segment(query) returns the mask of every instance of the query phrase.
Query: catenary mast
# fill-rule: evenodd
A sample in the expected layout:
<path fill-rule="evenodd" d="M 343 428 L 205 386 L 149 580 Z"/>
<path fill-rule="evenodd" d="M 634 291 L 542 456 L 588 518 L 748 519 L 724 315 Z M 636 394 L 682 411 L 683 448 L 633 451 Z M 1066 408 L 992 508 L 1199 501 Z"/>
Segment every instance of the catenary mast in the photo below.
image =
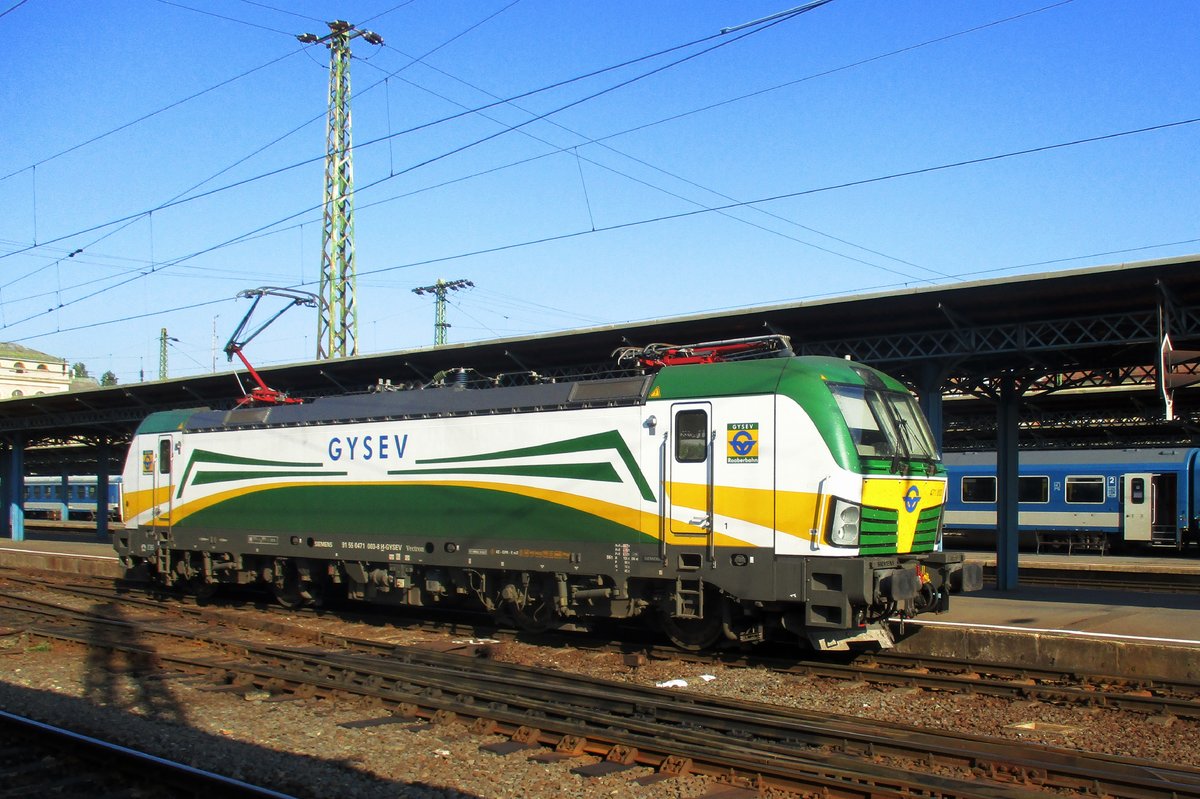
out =
<path fill-rule="evenodd" d="M 461 279 L 446 282 L 440 278 L 434 285 L 420 287 L 412 290 L 416 295 L 432 294 L 435 298 L 434 346 L 438 346 L 446 344 L 448 340 L 448 329 L 450 325 L 447 319 L 446 307 L 447 301 L 447 293 L 475 286 L 471 280 Z"/>
<path fill-rule="evenodd" d="M 350 97 L 350 42 L 360 36 L 370 44 L 382 45 L 383 39 L 374 32 L 359 29 L 344 20 L 328 22 L 330 33 L 320 38 L 310 32 L 297 37 L 302 43 L 324 43 L 330 49 L 330 72 L 324 190 L 323 238 L 316 356 L 318 360 L 357 355 L 356 271 L 354 251 L 353 200 L 353 172 Z"/>

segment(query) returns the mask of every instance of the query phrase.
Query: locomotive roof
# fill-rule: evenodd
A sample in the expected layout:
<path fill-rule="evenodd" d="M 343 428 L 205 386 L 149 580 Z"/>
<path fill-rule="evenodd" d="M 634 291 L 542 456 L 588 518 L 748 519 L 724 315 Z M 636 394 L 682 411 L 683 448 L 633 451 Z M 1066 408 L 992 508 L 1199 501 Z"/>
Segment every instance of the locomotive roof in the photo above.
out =
<path fill-rule="evenodd" d="M 430 418 L 645 404 L 648 399 L 677 399 L 795 392 L 788 385 L 816 386 L 826 381 L 862 383 L 867 372 L 889 389 L 904 391 L 902 384 L 867 367 L 837 358 L 806 356 L 665 367 L 657 373 L 609 379 L 476 389 L 453 386 L 326 397 L 308 403 L 266 406 L 228 410 L 195 409 L 152 414 L 139 426 L 138 433 L 286 426 Z"/>
<path fill-rule="evenodd" d="M 207 410 L 191 414 L 180 429 L 191 431 L 214 429 L 380 421 L 400 419 L 430 418 L 637 404 L 643 403 L 653 378 L 650 374 L 624 378 L 477 389 L 454 387 L 379 392 L 320 398 L 310 403 L 268 406 L 220 411 Z"/>

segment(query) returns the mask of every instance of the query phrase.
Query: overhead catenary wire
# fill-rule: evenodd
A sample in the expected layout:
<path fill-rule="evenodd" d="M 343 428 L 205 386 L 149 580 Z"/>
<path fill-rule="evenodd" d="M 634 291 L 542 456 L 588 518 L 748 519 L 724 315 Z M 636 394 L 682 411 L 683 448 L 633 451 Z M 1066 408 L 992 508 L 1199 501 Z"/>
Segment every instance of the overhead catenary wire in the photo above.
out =
<path fill-rule="evenodd" d="M 186 5 L 175 0 L 156 0 L 162 4 L 167 5 L 224 20 L 284 35 L 290 38 L 294 38 L 293 34 L 287 31 L 282 30 L 236 18 L 226 15 Z"/>
<path fill-rule="evenodd" d="M 508 98 L 491 102 L 477 108 L 467 110 L 421 124 L 384 136 L 362 142 L 353 146 L 355 151 L 381 143 L 393 138 L 414 133 L 516 100 L 523 99 L 637 64 L 699 45 L 721 37 L 719 33 L 705 36 L 683 44 L 679 44 L 650 54 L 644 55 L 543 86 L 539 88 L 525 91 Z M 278 168 L 198 194 L 165 203 L 50 239 L 23 249 L 0 255 L 0 260 L 44 245 L 55 243 L 92 232 L 155 212 L 164 210 L 285 173 L 318 162 L 323 162 L 326 156 L 322 154 Z M 590 100 L 624 87 L 634 82 L 658 73 L 666 69 L 712 51 L 716 46 L 695 54 L 623 81 L 586 97 L 566 104 L 514 127 L 521 127 L 539 119 L 568 109 Z M 409 167 L 397 175 L 406 173 L 495 138 L 498 133 Z M 718 46 L 724 46 L 785 21 L 781 19 L 770 22 L 762 27 L 747 31 Z M 109 134 L 104 134 L 50 157 L 55 158 L 71 150 L 76 149 Z M 139 122 L 141 118 L 124 125 L 110 133 Z M 185 102 L 190 98 L 186 98 L 169 107 Z M 5 177 L 25 171 L 26 167 Z M 165 108 L 153 113 L 161 113 Z"/>
<path fill-rule="evenodd" d="M 720 42 L 701 51 L 682 56 L 670 62 L 621 81 L 616 84 L 597 91 L 585 97 L 571 101 L 555 109 L 544 113 L 534 118 L 510 127 L 500 132 L 479 138 L 473 142 L 455 148 L 442 154 L 413 165 L 397 173 L 389 175 L 360 187 L 357 191 L 363 191 L 400 175 L 405 174 L 459 152 L 495 138 L 504 133 L 519 129 L 531 123 L 629 85 L 637 81 L 659 73 L 667 69 L 741 40 L 749 36 L 779 24 L 790 17 L 784 17 Z M 75 304 L 128 284 L 132 282 L 216 249 L 229 245 L 266 229 L 290 220 L 323 207 L 323 202 L 295 213 L 283 219 L 208 248 L 157 266 L 119 282 L 72 301 L 67 304 Z M 116 224 L 183 203 L 213 194 L 223 189 L 214 190 L 169 203 L 165 203 L 156 208 L 125 217 L 118 221 L 90 228 L 81 232 L 90 232 L 112 224 Z M 49 244 L 81 234 L 77 232 L 71 236 L 66 236 L 42 243 Z M 644 56 L 625 62 L 625 64 L 638 63 L 648 59 Z M 688 46 L 687 45 L 673 47 L 661 52 L 675 52 Z M 19 324 L 37 316 L 30 316 L 10 324 Z M 701 41 L 711 41 L 720 34 L 704 37 Z M 601 74 L 614 68 L 606 68 L 589 74 Z M 5 258 L 17 253 L 0 254 L 0 259 Z M 500 103 L 499 102 L 487 104 L 489 108 Z M 518 96 L 528 96 L 534 92 L 528 92 Z M 389 137 L 381 137 L 374 142 L 383 140 Z M 285 168 L 274 172 L 284 171 Z"/>
<path fill-rule="evenodd" d="M 817 74 L 827 74 L 838 71 L 843 70 L 849 66 L 854 66 L 877 60 L 881 58 L 887 58 L 887 56 L 901 53 L 910 52 L 910 50 L 926 46 L 929 44 L 937 42 L 945 41 L 956 36 L 960 36 L 966 34 L 966 32 L 971 32 L 981 30 L 1006 22 L 1012 22 L 1012 20 L 1018 19 L 1029 16 L 1032 14 L 1050 10 L 1050 8 L 1056 8 L 1066 4 L 1073 0 L 1061 0 L 1063 1 L 1048 6 L 1044 6 L 1041 8 L 1020 14 L 1015 14 L 1015 16 L 1009 17 L 982 25 L 974 26 L 974 28 L 968 29 L 965 31 L 960 31 L 955 34 L 951 34 L 947 36 L 938 37 L 921 43 L 915 44 L 912 46 L 896 50 L 892 50 L 892 52 L 878 56 L 872 56 L 872 58 L 856 62 L 852 65 L 848 65 L 836 68 L 836 69 Z M 196 257 L 198 254 L 202 254 L 205 252 L 210 252 L 216 248 L 229 244 L 235 244 L 235 242 L 249 240 L 256 238 L 261 235 L 269 235 L 272 233 L 266 233 L 273 227 L 275 227 L 284 222 L 291 220 L 297 216 L 304 214 L 313 209 L 307 209 L 299 214 L 291 215 L 283 220 L 275 222 L 274 224 L 269 224 L 250 233 L 245 234 L 227 242 L 222 242 L 222 244 L 215 247 L 207 248 L 209 249 L 199 253 L 195 253 L 183 259 L 178 260 L 175 264 L 176 266 L 184 260 Z M 774 88 L 762 91 L 768 91 L 774 89 L 782 88 L 782 86 L 790 85 L 799 82 L 799 80 L 803 80 L 810 79 L 816 76 L 811 76 L 800 79 L 795 82 L 789 82 L 785 84 L 781 84 L 778 86 L 774 86 Z M 624 132 L 620 132 L 611 134 L 603 139 L 595 139 L 595 142 L 600 142 L 602 140 L 616 136 L 620 136 Z M 754 92 L 750 95 L 744 95 L 743 97 L 755 96 L 758 94 L 762 94 L 761 90 L 760 92 Z M 888 270 L 905 277 L 910 277 L 894 270 Z M 442 184 L 438 184 L 438 186 L 448 185 L 451 182 L 456 182 L 454 181 L 447 181 Z M 373 204 L 361 205 L 360 208 L 369 208 L 367 207 L 375 204 Z M 367 186 L 365 187 L 360 187 L 360 191 L 364 191 L 371 186 Z M 91 298 L 89 297 L 93 295 L 89 295 L 84 298 L 80 298 L 80 301 Z M 818 250 L 823 250 L 823 248 L 811 245 L 809 241 L 809 246 L 813 246 L 818 248 Z M 787 235 L 776 232 L 773 232 L 777 235 Z M 730 101 L 722 101 L 722 104 L 733 101 Z M 638 130 L 638 128 L 630 128 L 630 130 Z M 403 196 L 409 196 L 413 193 L 405 194 Z M 487 170 L 487 172 L 494 172 L 494 170 Z M 389 202 L 389 200 L 382 200 L 382 202 Z M 157 270 L 151 269 L 150 272 L 153 272 Z M 876 264 L 868 264 L 870 265 L 879 266 Z M 505 8 L 511 7 L 511 3 L 510 6 L 505 6 Z M 406 59 L 411 57 L 406 55 Z M 487 174 L 485 173 L 475 173 L 478 174 Z M 409 62 L 411 64 L 416 60 Z M 654 124 L 658 124 L 658 122 L 654 122 Z M 845 258 L 849 256 L 841 256 Z M 95 283 L 99 281 L 91 281 Z M 545 157 L 543 156 L 535 156 L 538 157 Z M 853 260 L 861 260 L 859 259 L 852 259 Z M 869 263 L 867 262 L 859 262 L 862 263 Z M 516 163 L 522 163 L 521 161 Z M 881 252 L 876 254 L 882 254 Z M 469 255 L 465 257 L 469 257 Z"/>
<path fill-rule="evenodd" d="M 254 0 L 239 0 L 245 4 L 293 16 L 302 19 L 319 23 L 325 23 L 324 19 L 303 14 L 274 6 Z"/>
<path fill-rule="evenodd" d="M 54 160 L 177 107 L 264 69 L 302 52 L 304 48 L 298 48 L 273 59 L 171 103 L 76 144 L 70 146 L 53 154 L 21 168 L 0 176 L 0 182 Z M 94 227 L 72 235 L 79 235 L 99 228 Z M 124 221 L 127 217 L 107 224 L 115 224 Z M 140 216 L 148 212 L 142 212 L 134 216 Z"/>
<path fill-rule="evenodd" d="M 716 208 L 688 211 L 614 224 L 594 230 L 582 230 L 501 245 L 359 272 L 360 277 L 372 276 L 415 267 L 435 264 L 605 233 L 647 225 L 695 217 L 725 209 L 760 203 L 767 203 L 953 169 L 984 164 L 1029 155 L 1200 123 L 1200 117 L 1131 130 L 1106 134 L 975 158 L 962 160 L 818 187 L 753 199 Z M 57 332 L 72 332 L 151 316 L 153 312 L 26 336 L 15 341 L 31 340 Z M 301 281 L 288 287 L 294 289 L 312 284 L 316 281 Z M 156 312 L 164 314 L 189 309 L 192 305 Z M 226 301 L 222 299 L 197 304 L 195 308 Z M 1147 249 L 1171 244 L 1156 244 L 1132 249 Z M 0 326 L 3 330 L 16 323 Z M 206 252 L 226 244 L 210 247 Z M 20 321 L 36 318 L 39 314 Z M 190 258 L 203 253 L 186 256 Z"/>
<path fill-rule="evenodd" d="M 1153 246 L 1169 246 L 1167 245 L 1150 245 Z M 999 270 L 983 270 L 986 271 L 1001 271 Z M 1015 269 L 1020 267 L 1016 265 L 1016 268 L 1007 268 L 1010 269 Z M 971 274 L 978 274 L 978 272 L 971 272 Z M 1080 257 L 1073 257 L 1076 258 L 1085 258 L 1086 256 Z M 1043 262 L 1046 263 L 1058 263 L 1056 262 Z M 1064 5 L 1062 4 L 1055 4 L 1058 5 Z M 1067 259 L 1062 259 L 1065 260 Z"/>
<path fill-rule="evenodd" d="M 583 230 L 453 255 L 372 270 L 360 271 L 359 275 L 373 275 L 423 265 L 427 265 L 557 241 L 669 221 L 673 221 L 736 208 L 779 201 L 910 177 L 1004 160 L 1067 148 L 1171 129 L 1200 123 L 1200 117 L 1197 117 L 1124 131 L 1116 132 L 986 156 L 962 160 L 778 194 L 712 207 L 680 212 L 614 224 L 592 230 Z"/>
<path fill-rule="evenodd" d="M 12 12 L 24 5 L 29 1 L 27 0 L 17 0 L 19 1 L 12 6 L 0 13 L 0 19 Z"/>
<path fill-rule="evenodd" d="M 673 115 L 600 137 L 588 138 L 552 120 L 548 123 L 586 139 L 588 144 L 596 144 L 662 173 L 728 200 L 735 201 L 733 197 L 720 193 L 616 149 L 606 143 L 615 138 L 669 122 L 696 113 L 759 96 L 804 82 L 907 53 L 922 48 L 1012 22 L 1068 5 L 1075 0 L 1060 0 L 1051 4 L 917 43 L 742 95 L 680 114 Z M 918 269 L 922 269 L 940 277 L 951 277 L 946 274 L 846 240 L 788 219 L 766 209 L 754 208 L 756 212 L 774 218 L 845 245 Z M 916 280 L 920 278 L 789 236 L 779 231 L 754 224 L 726 213 L 731 218 L 824 252 Z M 519 160 L 503 166 L 478 172 L 464 178 L 455 179 L 412 192 L 401 194 L 398 198 L 410 197 L 417 193 L 522 164 L 571 150 L 579 158 L 577 150 L 579 143 L 567 147 L 558 147 L 552 152 Z M 490 96 L 496 96 L 426 62 L 426 67 Z M 585 157 L 588 162 L 633 180 L 639 180 L 627 174 Z M 644 184 L 684 201 L 702 204 L 648 183 Z M 359 205 L 360 210 L 391 201 L 381 200 Z M 526 113 L 530 113 L 510 99 L 504 103 Z M 384 45 L 407 58 L 413 58 L 391 45 Z M 412 82 L 413 87 L 426 91 L 430 90 Z M 439 94 L 434 94 L 449 102 L 454 102 Z"/>
<path fill-rule="evenodd" d="M 594 139 L 552 120 L 542 120 L 585 141 L 571 146 L 558 146 L 546 139 L 524 130 L 518 131 L 523 135 L 553 148 L 553 151 L 468 176 L 464 180 L 509 167 L 527 163 L 549 156 L 569 152 L 578 166 L 590 220 L 594 230 L 595 224 L 582 170 L 583 161 L 639 184 L 643 185 L 690 204 L 706 207 L 703 203 L 578 153 L 578 148 L 587 144 L 595 144 L 613 153 L 692 186 L 730 201 L 736 201 L 733 197 L 714 190 L 617 149 L 600 139 Z M 722 212 L 723 216 L 771 234 L 832 255 L 916 280 L 928 280 L 809 242 L 772 228 L 752 222 L 729 212 Z M 944 277 L 948 275 L 860 245 L 801 224 L 765 209 L 754 208 L 758 213 L 866 252 Z M 434 66 L 425 64 L 430 68 L 449 78 L 489 96 L 495 95 Z M 410 85 L 461 107 L 466 107 L 439 93 L 409 81 Z M 392 200 L 382 200 L 359 205 L 360 211 Z M 534 113 L 515 103 L 508 105 L 524 113 Z M 429 189 L 427 188 L 400 195 L 405 198 Z M 439 187 L 463 180 L 456 179 L 437 185 Z M 479 112 L 481 116 L 499 122 L 485 112 Z M 389 173 L 396 174 L 393 167 Z"/>

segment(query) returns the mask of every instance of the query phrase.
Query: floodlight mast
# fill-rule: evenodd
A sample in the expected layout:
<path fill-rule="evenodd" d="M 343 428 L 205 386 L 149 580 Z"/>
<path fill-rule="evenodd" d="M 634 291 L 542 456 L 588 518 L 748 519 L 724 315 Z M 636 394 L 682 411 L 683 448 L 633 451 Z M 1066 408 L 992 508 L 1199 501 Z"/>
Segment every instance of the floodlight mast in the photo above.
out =
<path fill-rule="evenodd" d="M 236 404 L 240 407 L 256 402 L 266 404 L 300 404 L 304 400 L 290 397 L 284 392 L 268 387 L 243 353 L 244 347 L 293 306 L 319 307 L 319 298 L 312 293 L 278 287 L 261 287 L 242 291 L 237 294 L 237 298 L 253 298 L 252 304 L 225 346 L 224 351 L 230 361 L 236 354 L 256 384 L 247 393 L 243 387 L 244 395 Z M 246 331 L 252 316 L 263 296 L 276 296 L 291 301 L 247 334 Z"/>

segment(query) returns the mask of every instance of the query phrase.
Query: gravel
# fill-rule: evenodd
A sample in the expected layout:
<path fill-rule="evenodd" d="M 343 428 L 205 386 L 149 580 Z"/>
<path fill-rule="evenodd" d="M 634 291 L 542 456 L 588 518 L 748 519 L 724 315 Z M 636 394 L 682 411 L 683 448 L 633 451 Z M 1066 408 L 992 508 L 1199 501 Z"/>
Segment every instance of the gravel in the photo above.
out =
<path fill-rule="evenodd" d="M 8 710 L 300 796 L 453 798 L 460 797 L 524 797 L 673 799 L 700 795 L 706 788 L 698 778 L 666 780 L 646 787 L 631 781 L 651 772 L 642 767 L 593 779 L 570 773 L 595 757 L 545 764 L 529 762 L 526 754 L 495 755 L 481 748 L 506 739 L 473 735 L 464 724 L 415 725 L 395 724 L 351 730 L 338 724 L 388 715 L 380 705 L 357 699 L 275 701 L 268 692 L 238 694 L 208 690 L 202 682 L 177 677 L 141 677 L 120 657 L 97 654 L 74 644 L 36 640 L 18 631 L 0 631 L 0 705 Z M 617 653 L 507 642 L 493 647 L 494 659 L 649 685 L 683 680 L 687 687 L 665 688 L 796 707 L 821 713 L 875 718 L 920 726 L 1200 767 L 1200 722 L 1099 709 L 778 674 L 768 670 L 660 660 L 630 668 Z M 294 617 L 293 623 L 400 644 L 438 644 L 451 638 L 435 633 L 342 622 L 326 618 Z"/>

